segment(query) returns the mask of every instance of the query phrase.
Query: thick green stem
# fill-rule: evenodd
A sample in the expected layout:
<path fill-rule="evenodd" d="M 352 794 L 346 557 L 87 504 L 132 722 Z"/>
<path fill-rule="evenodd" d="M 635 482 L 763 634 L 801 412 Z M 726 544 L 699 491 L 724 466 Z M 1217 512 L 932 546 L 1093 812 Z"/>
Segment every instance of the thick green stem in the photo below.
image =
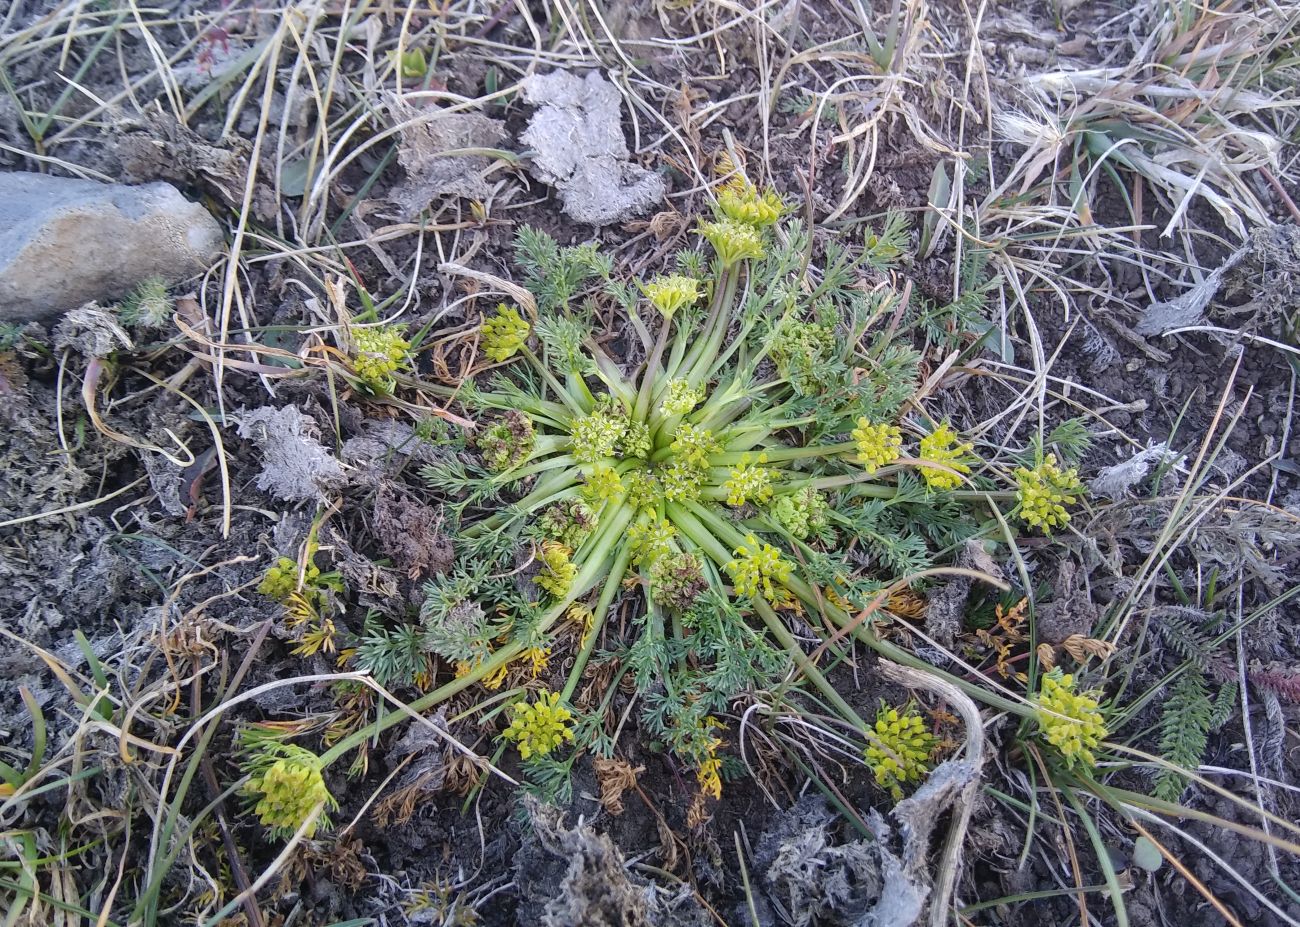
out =
<path fill-rule="evenodd" d="M 561 696 L 561 701 L 568 703 L 576 689 L 586 665 L 594 649 L 609 608 L 617 592 L 631 557 L 631 545 L 623 544 L 619 548 L 599 599 L 593 613 L 592 625 L 576 658 Z"/>
<path fill-rule="evenodd" d="M 680 372 L 692 387 L 698 386 L 710 364 L 703 362 L 715 355 L 728 326 L 739 278 L 738 268 L 732 267 L 723 271 L 715 287 L 714 300 L 699 338 L 689 352 Z"/>
<path fill-rule="evenodd" d="M 580 416 L 585 414 L 581 405 L 556 378 L 546 365 L 526 346 L 520 349 L 523 354 L 565 406 L 575 415 Z"/>
<path fill-rule="evenodd" d="M 833 457 L 856 450 L 856 446 L 852 441 L 839 444 L 802 447 L 780 447 L 763 449 L 769 462 L 776 462 L 825 457 Z M 744 462 L 744 456 L 748 453 L 752 456 L 752 452 L 724 452 L 709 457 L 710 465 L 721 466 L 733 466 Z"/>
<path fill-rule="evenodd" d="M 658 378 L 660 364 L 672 323 L 671 317 L 665 317 L 645 367 L 632 418 L 640 423 L 646 421 L 654 388 Z"/>

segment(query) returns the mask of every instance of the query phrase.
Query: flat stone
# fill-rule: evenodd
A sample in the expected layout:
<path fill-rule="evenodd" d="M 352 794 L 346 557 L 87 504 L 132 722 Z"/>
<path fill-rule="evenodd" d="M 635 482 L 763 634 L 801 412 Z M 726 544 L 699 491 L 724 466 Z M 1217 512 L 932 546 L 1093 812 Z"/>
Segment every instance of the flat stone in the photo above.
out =
<path fill-rule="evenodd" d="M 225 250 L 222 226 L 202 207 L 185 199 L 175 187 L 165 183 L 128 186 L 24 172 L 0 172 L 0 322 L 47 321 L 93 300 L 107 302 L 122 298 L 145 279 L 156 275 L 171 284 L 203 272 Z"/>

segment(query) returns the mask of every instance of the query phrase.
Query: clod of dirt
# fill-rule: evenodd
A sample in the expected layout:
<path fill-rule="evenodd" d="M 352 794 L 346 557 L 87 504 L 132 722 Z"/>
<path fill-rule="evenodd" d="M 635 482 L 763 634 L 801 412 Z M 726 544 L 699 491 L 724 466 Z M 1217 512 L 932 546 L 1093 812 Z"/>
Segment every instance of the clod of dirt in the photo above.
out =
<path fill-rule="evenodd" d="M 1242 246 L 1217 267 L 1202 281 L 1173 299 L 1151 305 L 1134 327 L 1135 331 L 1145 336 L 1160 335 L 1178 328 L 1203 324 L 1207 319 L 1221 326 L 1239 328 L 1252 324 L 1269 328 L 1290 317 L 1300 308 L 1300 227 L 1290 224 L 1256 229 Z"/>
<path fill-rule="evenodd" d="M 150 111 L 136 117 L 119 116 L 112 124 L 116 135 L 112 149 L 121 165 L 122 179 L 132 184 L 163 180 L 189 186 L 200 182 L 213 189 L 227 206 L 239 207 L 243 201 L 245 182 L 249 168 L 251 145 L 241 137 L 225 138 L 221 146 L 211 145 L 195 132 L 164 111 Z M 275 211 L 271 191 L 264 184 L 255 186 L 253 206 L 258 218 L 271 219 Z"/>
<path fill-rule="evenodd" d="M 521 139 L 535 151 L 530 170 L 541 180 L 556 187 L 564 203 L 564 211 L 576 221 L 599 226 L 620 222 L 662 201 L 667 187 L 660 176 L 628 161 L 629 151 L 621 129 L 621 98 L 616 88 L 595 70 L 582 78 L 562 70 L 528 77 L 523 86 L 524 101 L 539 106 Z"/>
<path fill-rule="evenodd" d="M 430 205 L 435 198 L 449 196 L 483 199 L 491 192 L 483 173 L 493 162 L 485 155 L 457 153 L 472 149 L 496 147 L 504 136 L 503 123 L 481 115 L 469 113 L 450 113 L 425 121 L 420 121 L 402 130 L 398 159 L 406 175 L 405 180 L 388 194 L 388 199 L 398 207 L 401 219 L 409 221 Z M 405 120 L 415 116 L 416 112 L 403 109 L 398 114 Z"/>
<path fill-rule="evenodd" d="M 431 443 L 419 439 L 411 426 L 403 422 L 389 419 L 366 420 L 360 424 L 360 431 L 345 441 L 339 455 L 342 462 L 348 467 L 354 469 L 353 483 L 357 485 L 377 485 L 413 464 L 431 464 L 438 460 L 437 450 Z"/>
<path fill-rule="evenodd" d="M 105 358 L 115 351 L 133 348 L 132 339 L 117 321 L 113 313 L 100 307 L 92 301 L 79 308 L 71 310 L 58 322 L 53 331 L 53 340 L 56 350 L 70 349 L 86 357 Z"/>
<path fill-rule="evenodd" d="M 1038 639 L 1050 644 L 1057 645 L 1076 635 L 1089 636 L 1099 617 L 1097 606 L 1091 601 L 1081 583 L 1078 569 L 1074 561 L 1067 559 L 1059 563 L 1053 600 L 1039 607 L 1037 615 Z"/>
<path fill-rule="evenodd" d="M 374 508 L 374 529 L 384 553 L 392 559 L 394 566 L 413 579 L 445 573 L 452 568 L 455 559 L 451 539 L 441 530 L 442 520 L 440 515 L 411 494 L 400 489 L 396 484 L 388 483 L 381 488 L 376 498 Z"/>
<path fill-rule="evenodd" d="M 238 436 L 255 442 L 263 456 L 263 468 L 257 479 L 257 487 L 280 499 L 293 502 L 324 501 L 327 492 L 342 486 L 345 482 L 343 467 L 318 440 L 316 423 L 291 405 L 280 408 L 263 407 L 239 414 Z"/>
<path fill-rule="evenodd" d="M 531 817 L 532 832 L 515 855 L 515 879 L 519 890 L 518 923 L 524 927 L 683 927 L 703 926 L 709 922 L 688 889 L 668 895 L 653 885 L 631 879 L 622 855 L 608 836 L 595 833 L 588 825 L 566 828 L 561 810 L 526 797 L 525 801 Z"/>
<path fill-rule="evenodd" d="M 158 275 L 171 283 L 204 271 L 224 247 L 222 227 L 204 208 L 185 199 L 177 189 L 163 182 L 133 187 L 24 172 L 0 173 L 0 321 L 48 319 L 97 299 L 120 299 L 146 279 Z"/>
<path fill-rule="evenodd" d="M 1161 442 L 1136 453 L 1127 460 L 1104 469 L 1088 483 L 1090 492 L 1095 495 L 1113 500 L 1118 500 L 1127 496 L 1133 487 L 1139 483 L 1156 467 L 1167 462 L 1175 461 L 1181 456 Z"/>
<path fill-rule="evenodd" d="M 869 824 L 878 839 L 871 841 L 861 839 L 836 845 L 829 831 L 837 817 L 819 798 L 804 798 L 785 815 L 781 826 L 766 834 L 755 849 L 755 856 L 773 899 L 787 913 L 789 921 L 799 927 L 815 924 L 842 927 L 909 927 L 918 920 L 929 891 L 906 871 L 902 860 L 888 848 L 891 830 L 875 811 L 871 812 Z"/>
<path fill-rule="evenodd" d="M 960 630 L 965 608 L 974 580 L 969 576 L 957 575 L 949 578 L 929 593 L 924 616 L 926 634 L 945 647 L 950 647 Z M 1003 579 L 1002 569 L 992 560 L 979 541 L 968 541 L 956 562 L 955 566 L 979 571 L 997 579 Z"/>

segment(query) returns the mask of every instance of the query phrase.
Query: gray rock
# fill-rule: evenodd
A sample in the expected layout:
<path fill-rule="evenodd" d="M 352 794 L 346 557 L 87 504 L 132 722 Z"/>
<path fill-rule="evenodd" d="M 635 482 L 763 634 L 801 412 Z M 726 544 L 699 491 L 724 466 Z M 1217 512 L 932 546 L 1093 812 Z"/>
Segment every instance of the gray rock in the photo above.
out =
<path fill-rule="evenodd" d="M 93 300 L 109 301 L 123 297 L 147 277 L 160 276 L 170 284 L 204 271 L 223 250 L 223 232 L 219 223 L 202 207 L 185 199 L 177 189 L 166 183 L 126 186 L 24 172 L 0 173 L 0 321 L 48 320 Z"/>

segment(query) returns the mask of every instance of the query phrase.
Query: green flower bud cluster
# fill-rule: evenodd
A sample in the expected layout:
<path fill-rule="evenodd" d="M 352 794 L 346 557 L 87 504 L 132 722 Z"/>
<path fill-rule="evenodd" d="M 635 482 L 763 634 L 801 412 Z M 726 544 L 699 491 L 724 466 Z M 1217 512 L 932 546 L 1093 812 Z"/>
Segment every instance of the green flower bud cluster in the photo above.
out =
<path fill-rule="evenodd" d="M 743 260 L 763 258 L 765 251 L 762 235 L 756 227 L 747 223 L 728 218 L 717 221 L 702 223 L 699 232 L 710 242 L 723 266 L 729 268 Z"/>
<path fill-rule="evenodd" d="M 534 578 L 535 583 L 555 598 L 563 598 L 569 591 L 578 572 L 578 566 L 571 561 L 573 551 L 563 544 L 551 541 L 543 542 L 539 557 L 542 567 L 541 571 Z"/>
<path fill-rule="evenodd" d="M 758 465 L 750 462 L 749 455 L 745 455 L 741 464 L 731 469 L 729 478 L 724 482 L 723 487 L 727 493 L 727 504 L 733 506 L 741 506 L 751 502 L 758 504 L 765 504 L 771 500 L 773 492 L 774 471 L 760 465 L 766 462 L 766 456 L 759 454 Z"/>
<path fill-rule="evenodd" d="M 754 534 L 749 534 L 745 542 L 734 551 L 734 558 L 724 566 L 731 578 L 737 595 L 751 597 L 761 594 L 769 603 L 776 605 L 784 603 L 789 598 L 782 590 L 778 590 L 774 584 L 782 584 L 789 579 L 793 565 L 781 557 L 779 550 L 772 545 L 760 542 Z"/>
<path fill-rule="evenodd" d="M 654 509 L 663 495 L 663 490 L 657 477 L 652 473 L 643 469 L 638 469 L 627 472 L 621 479 L 626 492 L 628 503 L 636 510 Z"/>
<path fill-rule="evenodd" d="M 277 838 L 286 838 L 293 835 L 309 818 L 319 805 L 324 807 L 307 830 L 305 836 L 312 837 L 318 828 L 330 826 L 327 812 L 337 809 L 337 804 L 324 782 L 320 760 L 315 754 L 303 748 L 270 740 L 258 740 L 244 763 L 250 777 L 244 788 L 245 795 L 254 801 L 253 810 L 258 819 Z"/>
<path fill-rule="evenodd" d="M 1104 716 L 1100 708 L 1097 692 L 1077 693 L 1075 677 L 1056 668 L 1041 677 L 1039 694 L 1036 699 L 1036 719 L 1040 732 L 1048 742 L 1054 746 L 1069 767 L 1080 766 L 1091 769 L 1096 763 L 1095 750 L 1099 748 L 1108 733 Z"/>
<path fill-rule="evenodd" d="M 634 523 L 628 530 L 627 539 L 632 555 L 632 562 L 638 566 L 654 563 L 659 559 L 673 552 L 672 542 L 677 530 L 668 520 L 651 519 Z"/>
<path fill-rule="evenodd" d="M 530 417 L 517 410 L 508 410 L 499 419 L 480 431 L 473 442 L 482 455 L 486 466 L 491 472 L 500 473 L 514 468 L 528 458 L 534 447 L 534 427 Z"/>
<path fill-rule="evenodd" d="M 579 461 L 586 463 L 594 463 L 603 459 L 615 457 L 627 433 L 628 419 L 624 416 L 611 413 L 608 406 L 602 406 L 585 415 L 574 419 L 570 428 L 572 452 Z"/>
<path fill-rule="evenodd" d="M 1075 504 L 1083 491 L 1076 468 L 1062 470 L 1058 465 L 1055 455 L 1049 453 L 1035 469 L 1018 468 L 1014 474 L 1018 487 L 1019 516 L 1028 525 L 1039 529 L 1045 534 L 1051 534 L 1054 528 L 1064 527 L 1071 518 L 1066 506 Z"/>
<path fill-rule="evenodd" d="M 618 448 L 624 458 L 647 458 L 650 454 L 652 447 L 652 440 L 648 424 L 644 422 L 628 420 L 626 429 Z"/>
<path fill-rule="evenodd" d="M 380 392 L 391 392 L 394 385 L 393 374 L 407 364 L 407 354 L 411 344 L 401 335 L 401 326 L 376 326 L 353 329 L 350 333 L 354 351 L 351 361 L 354 370 L 359 378 L 370 388 Z"/>
<path fill-rule="evenodd" d="M 550 506 L 538 517 L 537 526 L 544 536 L 559 543 L 572 550 L 577 550 L 598 526 L 598 516 L 586 503 L 579 499 L 565 499 Z"/>
<path fill-rule="evenodd" d="M 560 693 L 542 692 L 532 705 L 522 701 L 513 707 L 513 719 L 503 734 L 504 739 L 515 743 L 521 757 L 526 760 L 536 756 L 545 756 L 561 745 L 573 741 L 573 732 L 570 723 L 573 714 L 560 703 Z"/>
<path fill-rule="evenodd" d="M 671 452 L 674 457 L 700 468 L 706 468 L 708 464 L 708 456 L 720 452 L 721 447 L 710 430 L 699 426 L 686 423 L 679 426 L 670 447 Z"/>
<path fill-rule="evenodd" d="M 780 374 L 790 379 L 791 383 L 800 394 L 811 395 L 820 392 L 827 364 L 841 349 L 833 323 L 818 321 L 803 321 L 793 318 L 785 318 L 773 334 L 771 342 L 771 356 Z"/>
<path fill-rule="evenodd" d="M 902 785 L 920 781 L 929 770 L 929 760 L 938 742 L 938 738 L 928 730 L 920 714 L 912 706 L 901 710 L 888 706 L 882 702 L 874 727 L 874 741 L 869 743 L 865 751 L 865 760 L 874 773 L 877 784 L 889 790 L 895 801 L 903 799 Z"/>
<path fill-rule="evenodd" d="M 794 537 L 800 540 L 804 540 L 824 528 L 828 522 L 827 514 L 829 507 L 823 495 L 812 487 L 805 487 L 799 491 L 779 496 L 770 507 L 770 512 L 774 520 Z"/>
<path fill-rule="evenodd" d="M 614 468 L 606 464 L 595 464 L 589 474 L 585 475 L 582 490 L 584 496 L 591 504 L 602 504 L 616 499 L 624 494 L 625 490 L 622 479 Z"/>
<path fill-rule="evenodd" d="M 775 224 L 786 213 L 785 205 L 775 191 L 769 188 L 761 192 L 748 180 L 738 176 L 722 186 L 718 193 L 718 207 L 722 214 L 729 220 L 761 228 Z"/>
<path fill-rule="evenodd" d="M 690 459 L 679 457 L 675 457 L 658 471 L 658 483 L 663 499 L 672 502 L 694 500 L 699 498 L 707 476 L 707 469 Z"/>
<path fill-rule="evenodd" d="M 527 320 L 523 319 L 516 308 L 499 303 L 495 316 L 485 320 L 481 328 L 480 343 L 485 354 L 494 362 L 501 363 L 513 356 L 524 346 L 529 336 L 531 328 Z"/>
<path fill-rule="evenodd" d="M 284 602 L 299 589 L 299 564 L 293 559 L 281 556 L 267 571 L 257 588 L 258 592 L 280 602 Z M 310 590 L 314 592 L 321 575 L 321 569 L 309 561 L 302 575 L 302 586 L 304 591 Z"/>
<path fill-rule="evenodd" d="M 661 409 L 664 415 L 686 415 L 695 409 L 705 398 L 705 392 L 703 388 L 691 388 L 688 381 L 682 378 L 675 378 L 668 382 L 665 397 L 661 404 Z"/>
<path fill-rule="evenodd" d="M 652 600 L 661 606 L 681 611 L 689 609 L 708 586 L 699 557 L 692 552 L 677 552 L 657 557 L 649 568 L 649 581 Z"/>

